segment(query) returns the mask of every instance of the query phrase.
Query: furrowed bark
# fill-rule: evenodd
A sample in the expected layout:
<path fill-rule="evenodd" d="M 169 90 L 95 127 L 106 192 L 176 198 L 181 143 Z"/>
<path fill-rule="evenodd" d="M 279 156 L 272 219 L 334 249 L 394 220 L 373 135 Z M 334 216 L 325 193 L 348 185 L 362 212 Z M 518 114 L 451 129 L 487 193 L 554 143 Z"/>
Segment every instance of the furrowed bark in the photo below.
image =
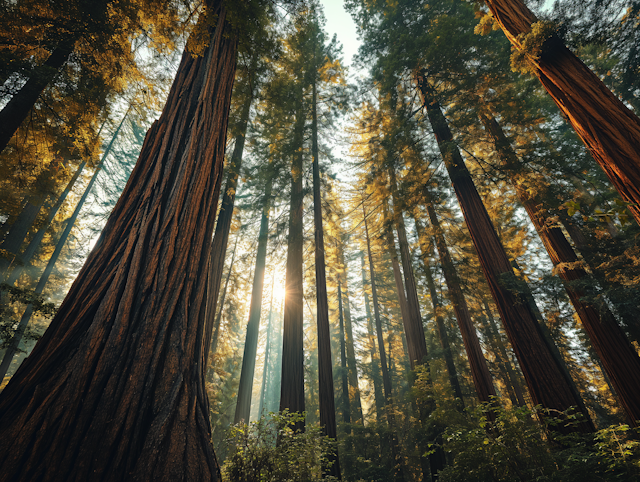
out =
<path fill-rule="evenodd" d="M 528 214 L 554 266 L 554 271 L 562 280 L 568 295 L 614 389 L 632 425 L 636 427 L 640 416 L 640 358 L 611 313 L 606 307 L 600 309 L 582 300 L 586 294 L 576 286 L 576 282 L 588 282 L 590 278 L 572 247 L 559 226 L 547 223 L 548 214 L 546 210 L 539 206 L 518 180 L 518 175 L 510 167 L 517 165 L 517 157 L 496 119 L 481 115 L 481 119 L 494 144 L 497 152 L 510 175 L 518 197 Z"/>
<path fill-rule="evenodd" d="M 569 382 L 545 341 L 536 319 L 526 299 L 520 292 L 507 287 L 506 283 L 519 283 L 507 256 L 458 149 L 439 105 L 426 81 L 423 72 L 418 72 L 417 79 L 427 113 L 477 253 L 486 279 L 499 312 L 506 332 L 518 359 L 534 403 L 549 409 L 563 412 L 573 407 L 579 407 L 581 402 L 570 389 Z M 588 414 L 583 412 L 586 421 L 578 425 L 557 427 L 560 432 L 583 431 L 588 432 L 594 430 Z"/>
<path fill-rule="evenodd" d="M 640 224 L 640 121 L 604 84 L 596 75 L 565 46 L 556 34 L 552 34 L 543 44 L 539 55 L 528 53 L 527 57 L 541 83 L 553 99 L 622 197 L 629 205 L 629 209 L 636 220 Z M 538 20 L 521 0 L 484 0 L 509 40 L 516 49 L 523 51 L 523 37 L 530 33 L 532 26 Z"/>
<path fill-rule="evenodd" d="M 204 56 L 196 58 L 185 52 L 162 115 L 148 131 L 138 163 L 100 238 L 47 331 L 0 396 L 0 480 L 98 481 L 219 480 L 220 473 L 210 438 L 207 396 L 204 387 L 204 296 L 210 241 L 213 229 L 218 193 L 214 190 L 222 170 L 228 113 L 235 69 L 237 34 L 226 25 L 226 11 L 220 2 L 211 2 L 207 10 L 218 18 Z"/>

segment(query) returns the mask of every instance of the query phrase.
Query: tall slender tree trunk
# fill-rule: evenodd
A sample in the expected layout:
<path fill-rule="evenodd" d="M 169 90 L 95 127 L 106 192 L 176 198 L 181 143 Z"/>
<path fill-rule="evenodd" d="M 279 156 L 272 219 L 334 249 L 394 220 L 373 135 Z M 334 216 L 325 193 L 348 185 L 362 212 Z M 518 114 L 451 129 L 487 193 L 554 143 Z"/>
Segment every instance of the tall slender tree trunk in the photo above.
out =
<path fill-rule="evenodd" d="M 42 66 L 38 68 L 26 83 L 0 111 L 0 152 L 2 152 L 27 116 L 41 94 L 47 86 L 56 76 L 74 49 L 75 37 L 62 40 Z"/>
<path fill-rule="evenodd" d="M 149 129 L 138 163 L 100 238 L 49 327 L 0 396 L 0 481 L 46 480 L 63 482 L 94 480 L 179 481 L 220 480 L 220 471 L 210 440 L 209 410 L 204 384 L 204 300 L 210 241 L 213 229 L 218 194 L 215 188 L 221 175 L 229 106 L 235 70 L 237 33 L 228 26 L 222 2 L 212 1 L 206 10 L 218 20 L 211 32 L 211 42 L 201 57 L 195 58 L 185 52 L 161 118 Z"/>
<path fill-rule="evenodd" d="M 111 141 L 104 153 L 93 174 L 71 217 L 67 221 L 67 223 L 46 266 L 44 271 L 39 280 L 34 291 L 38 296 L 42 293 L 64 246 L 94 184 L 109 153 L 114 142 L 118 135 L 124 121 L 124 117 L 114 133 Z M 27 327 L 33 313 L 33 305 L 29 304 L 25 310 L 0 364 L 0 380 L 3 380 L 8 370 L 12 360 L 26 331 Z M 17 278 L 12 274 L 8 281 L 12 284 Z M 19 275 L 20 270 L 16 269 L 17 270 Z"/>
<path fill-rule="evenodd" d="M 471 318 L 458 275 L 454 265 L 436 213 L 430 196 L 427 194 L 426 206 L 430 221 L 433 228 L 434 237 L 442 265 L 443 272 L 447 286 L 447 292 L 454 309 L 471 369 L 472 376 L 478 399 L 482 402 L 491 402 L 491 398 L 496 396 L 492 378 Z"/>
<path fill-rule="evenodd" d="M 265 352 L 263 366 L 262 383 L 261 388 L 258 414 L 258 418 L 260 418 L 264 415 L 265 397 L 267 387 L 269 378 L 269 373 L 270 371 L 269 366 L 271 362 L 272 327 L 273 309 L 274 278 L 274 277 L 272 277 L 270 302 L 269 307 Z"/>
<path fill-rule="evenodd" d="M 339 280 L 342 280 L 342 285 L 344 288 L 342 291 L 344 322 L 345 328 L 346 359 L 348 370 L 348 376 L 350 399 L 353 398 L 353 403 L 350 402 L 351 412 L 351 418 L 354 423 L 361 423 L 364 427 L 364 420 L 361 402 L 361 397 L 358 380 L 357 361 L 356 361 L 354 341 L 347 278 L 347 267 L 344 257 L 344 245 L 340 244 L 338 248 L 339 264 L 342 268 L 342 271 L 339 275 Z"/>
<path fill-rule="evenodd" d="M 229 173 L 213 238 L 211 245 L 211 258 L 208 277 L 206 316 L 207 320 L 205 336 L 207 340 L 211 340 L 214 327 L 221 282 L 234 208 L 237 185 L 242 163 L 246 133 L 249 121 L 251 105 L 254 97 L 254 81 L 258 55 L 254 52 L 249 69 L 249 77 L 250 93 L 242 108 L 238 129 L 238 133 L 235 137 L 235 144 L 228 168 Z M 209 345 L 207 345 L 207 351 L 205 354 L 208 358 L 208 351 Z"/>
<path fill-rule="evenodd" d="M 376 420 L 379 424 L 383 419 L 384 399 L 382 393 L 380 367 L 379 359 L 376 354 L 375 338 L 371 311 L 368 294 L 366 290 L 366 273 L 364 255 L 364 251 L 361 254 L 361 269 L 366 317 L 368 334 L 369 338 L 372 376 L 371 376 L 374 387 L 374 396 L 376 411 Z"/>
<path fill-rule="evenodd" d="M 320 186 L 317 110 L 317 87 L 315 78 L 312 84 L 312 103 L 311 107 L 312 121 L 311 129 L 312 139 L 311 150 L 312 154 L 314 215 L 316 294 L 319 380 L 319 404 L 320 424 L 324 434 L 333 439 L 337 439 L 337 433 L 331 351 L 331 339 L 329 323 L 328 302 L 326 283 L 326 274 L 324 250 L 324 236 L 322 214 L 322 200 Z M 339 478 L 341 477 L 338 453 L 330 454 L 330 466 L 326 474 Z M 348 385 L 346 394 L 348 402 Z M 344 343 L 343 336 L 340 343 Z M 343 376 L 347 377 L 346 370 Z"/>
<path fill-rule="evenodd" d="M 295 93 L 295 119 L 293 138 L 293 150 L 291 174 L 291 196 L 287 259 L 286 263 L 282 367 L 280 411 L 287 409 L 291 412 L 297 412 L 301 413 L 305 411 L 304 382 L 303 307 L 303 160 L 302 152 L 304 138 L 305 122 L 302 87 L 298 86 Z M 304 422 L 295 425 L 294 430 L 304 430 Z"/>
<path fill-rule="evenodd" d="M 386 413 L 390 431 L 390 442 L 393 464 L 394 481 L 401 482 L 405 481 L 403 464 L 396 432 L 396 423 L 392 405 L 393 401 L 391 380 L 387 361 L 379 306 L 378 301 L 372 252 L 371 249 L 366 210 L 363 202 L 362 206 L 369 265 L 370 271 L 370 279 L 372 294 L 372 301 L 373 305 L 378 347 L 382 374 Z"/>
<path fill-rule="evenodd" d="M 442 348 L 449 379 L 453 392 L 455 398 L 459 409 L 464 409 L 464 400 L 452 354 L 449 338 L 447 333 L 442 314 L 442 307 L 438 297 L 436 288 L 430 266 L 428 252 L 426 248 L 426 239 L 423 225 L 417 217 L 413 217 L 415 222 L 421 249 L 425 275 L 432 302 L 440 344 Z"/>
<path fill-rule="evenodd" d="M 347 369 L 347 365 L 345 341 L 345 333 L 343 312 L 342 293 L 340 281 L 338 281 L 338 295 L 339 317 L 339 327 L 340 345 L 341 363 L 342 395 L 343 423 L 351 424 L 351 410 L 349 396 L 349 387 Z"/>
<path fill-rule="evenodd" d="M 466 167 L 439 105 L 423 73 L 419 71 L 417 79 L 430 122 L 435 135 L 485 276 L 498 309 L 507 334 L 522 368 L 534 404 L 562 412 L 581 405 L 581 400 L 570 390 L 570 383 L 545 342 L 541 329 L 527 301 L 521 294 L 510 289 L 506 284 L 521 283 L 514 275 L 513 269 Z M 594 429 L 588 413 L 583 413 L 586 422 L 577 425 L 556 427 L 560 432 L 575 431 L 590 431 Z"/>
<path fill-rule="evenodd" d="M 640 224 L 640 121 L 604 84 L 596 75 L 567 48 L 556 34 L 552 34 L 544 42 L 539 53 L 525 52 L 535 74 L 602 168 L 622 197 L 629 205 L 629 210 Z M 524 39 L 530 32 L 537 19 L 521 0 L 484 0 L 509 40 L 516 49 L 523 51 Z"/>
<path fill-rule="evenodd" d="M 512 182 L 519 198 L 539 235 L 554 266 L 554 270 L 561 279 L 579 318 L 597 354 L 632 425 L 636 426 L 640 416 L 640 358 L 611 313 L 606 306 L 600 309 L 584 301 L 585 293 L 576 286 L 576 282 L 590 281 L 590 277 L 582 266 L 578 257 L 559 226 L 547 223 L 548 214 L 544 208 L 538 208 L 537 203 L 518 181 L 517 174 L 512 170 L 517 164 L 517 157 L 503 131 L 495 119 L 481 114 L 481 119 L 494 144 L 497 152 L 512 178 Z"/>
<path fill-rule="evenodd" d="M 266 263 L 270 201 L 272 192 L 273 174 L 268 179 L 265 189 L 258 243 L 252 291 L 242 365 L 238 392 L 238 396 L 234 420 L 234 425 L 243 421 L 248 424 L 250 415 L 253 383 L 256 360 L 262 302 L 262 296 Z"/>

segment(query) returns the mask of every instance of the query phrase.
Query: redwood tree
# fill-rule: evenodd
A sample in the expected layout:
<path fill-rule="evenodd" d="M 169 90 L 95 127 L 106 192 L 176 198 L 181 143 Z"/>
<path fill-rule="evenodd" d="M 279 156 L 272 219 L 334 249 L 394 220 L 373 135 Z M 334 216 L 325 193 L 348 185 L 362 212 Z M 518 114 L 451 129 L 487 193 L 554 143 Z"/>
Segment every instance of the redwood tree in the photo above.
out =
<path fill-rule="evenodd" d="M 0 396 L 0 480 L 22 481 L 151 480 L 219 480 L 219 468 L 210 440 L 207 397 L 204 390 L 205 344 L 204 300 L 209 244 L 213 229 L 218 193 L 215 188 L 221 175 L 229 107 L 235 69 L 238 32 L 230 27 L 222 0 L 206 2 L 212 25 L 209 44 L 199 58 L 185 51 L 161 118 L 150 128 L 135 169 L 102 234 L 47 331 Z"/>

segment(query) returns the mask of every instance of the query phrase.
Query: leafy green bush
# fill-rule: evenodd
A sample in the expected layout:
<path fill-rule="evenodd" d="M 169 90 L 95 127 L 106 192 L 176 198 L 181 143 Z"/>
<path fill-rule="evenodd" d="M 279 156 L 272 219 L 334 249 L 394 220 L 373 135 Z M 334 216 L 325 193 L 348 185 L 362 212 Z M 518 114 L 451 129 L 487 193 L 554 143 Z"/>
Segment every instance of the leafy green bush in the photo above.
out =
<path fill-rule="evenodd" d="M 612 426 L 590 435 L 578 434 L 556 437 L 554 442 L 549 441 L 547 428 L 535 420 L 535 413 L 525 408 L 515 408 L 508 410 L 498 407 L 491 408 L 497 417 L 494 425 L 490 427 L 485 416 L 488 404 L 467 411 L 466 416 L 457 418 L 457 423 L 449 425 L 444 434 L 444 449 L 452 455 L 453 462 L 438 474 L 440 482 L 529 481 L 587 482 L 592 481 L 635 481 L 640 479 L 640 451 L 632 430 L 626 425 Z M 544 419 L 547 424 L 566 423 L 567 415 L 557 419 L 545 413 Z"/>
<path fill-rule="evenodd" d="M 305 432 L 294 431 L 291 427 L 296 423 L 304 421 L 304 414 L 285 412 L 278 414 L 272 414 L 248 425 L 243 423 L 231 426 L 228 430 L 226 440 L 228 455 L 222 467 L 223 479 L 236 482 L 309 482 L 323 480 L 332 480 L 331 476 L 322 479 L 322 467 L 330 467 L 330 456 L 335 450 L 335 442 L 323 435 L 319 427 L 306 427 Z"/>

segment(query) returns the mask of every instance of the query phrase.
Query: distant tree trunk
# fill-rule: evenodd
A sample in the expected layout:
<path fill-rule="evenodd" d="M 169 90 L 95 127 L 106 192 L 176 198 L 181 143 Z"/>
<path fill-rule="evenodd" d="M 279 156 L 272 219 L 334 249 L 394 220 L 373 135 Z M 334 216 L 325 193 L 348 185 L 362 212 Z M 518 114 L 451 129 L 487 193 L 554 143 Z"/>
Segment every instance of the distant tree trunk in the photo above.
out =
<path fill-rule="evenodd" d="M 570 388 L 570 383 L 544 340 L 541 329 L 526 299 L 506 284 L 516 285 L 521 282 L 515 277 L 513 269 L 466 167 L 439 105 L 426 81 L 423 71 L 417 74 L 418 85 L 435 135 L 485 276 L 501 316 L 507 334 L 522 368 L 533 402 L 549 409 L 564 411 L 582 404 Z M 594 431 L 588 412 L 583 414 L 586 422 L 569 427 L 556 427 L 560 432 L 575 431 Z"/>
<path fill-rule="evenodd" d="M 632 425 L 636 426 L 640 416 L 640 358 L 611 313 L 606 306 L 600 309 L 582 300 L 586 293 L 576 286 L 576 282 L 590 281 L 590 277 L 582 266 L 578 257 L 559 226 L 547 224 L 548 214 L 544 208 L 539 208 L 536 202 L 518 181 L 517 176 L 512 169 L 517 163 L 517 157 L 503 131 L 495 119 L 481 114 L 481 119 L 495 146 L 497 152 L 511 177 L 519 199 L 523 205 L 541 239 L 558 275 L 562 280 L 570 299 L 595 351 L 598 355 L 620 401 Z"/>
<path fill-rule="evenodd" d="M 273 303 L 274 280 L 272 277 L 271 294 L 269 308 L 268 320 L 265 351 L 263 366 L 262 382 L 260 396 L 258 415 L 260 419 L 264 414 L 265 398 L 269 375 L 269 366 L 271 362 L 272 327 Z"/>
<path fill-rule="evenodd" d="M 56 76 L 74 49 L 75 38 L 62 40 L 42 66 L 36 69 L 31 77 L 25 84 L 0 111 L 0 152 L 2 152 L 27 116 L 41 94 L 47 86 Z"/>
<path fill-rule="evenodd" d="M 452 260 L 436 213 L 431 198 L 427 192 L 426 207 L 433 230 L 436 244 L 442 265 L 443 272 L 447 286 L 447 292 L 454 309 L 471 369 L 472 376 L 478 399 L 482 402 L 490 402 L 492 397 L 496 396 L 495 388 L 474 326 L 468 308 L 461 286 L 460 280 Z"/>
<path fill-rule="evenodd" d="M 365 267 L 364 252 L 361 252 L 361 265 L 363 289 L 365 306 L 365 310 L 367 321 L 367 325 L 370 347 L 370 353 L 372 369 L 372 380 L 374 387 L 374 395 L 376 411 L 376 420 L 379 424 L 382 420 L 382 415 L 384 408 L 384 400 L 380 383 L 380 365 L 378 357 L 376 355 L 375 335 L 374 334 L 373 323 L 368 294 L 366 290 L 366 272 Z"/>
<path fill-rule="evenodd" d="M 205 336 L 205 340 L 211 340 L 214 327 L 221 282 L 228 243 L 229 234 L 233 216 L 237 183 L 241 168 L 246 134 L 253 97 L 253 89 L 242 107 L 238 129 L 238 133 L 235 137 L 235 146 L 228 167 L 229 173 L 225 188 L 213 238 L 211 245 L 211 258 L 208 277 L 206 316 L 207 320 Z M 253 56 L 249 76 L 253 78 L 255 70 L 256 55 Z M 205 354 L 208 358 L 209 344 Z M 250 80 L 251 90 L 254 83 Z"/>
<path fill-rule="evenodd" d="M 236 238 L 225 282 L 220 299 L 219 308 L 214 323 L 214 328 L 212 338 L 211 337 L 210 349 L 207 356 L 207 360 L 209 360 L 209 355 L 216 353 L 220 337 L 220 333 L 222 317 L 224 310 L 224 305 L 229 284 L 233 270 L 237 246 L 240 236 L 240 232 L 237 232 Z M 207 372 L 207 381 L 213 381 L 214 370 L 212 365 Z"/>
<path fill-rule="evenodd" d="M 488 303 L 485 298 L 483 300 L 484 308 L 488 322 L 489 332 L 488 340 L 500 361 L 498 363 L 504 374 L 505 382 L 513 390 L 513 395 L 512 404 L 520 406 L 526 406 L 522 387 L 519 381 L 519 376 L 513 368 L 500 334 L 496 323 Z"/>
<path fill-rule="evenodd" d="M 351 410 L 349 398 L 349 387 L 347 369 L 347 365 L 345 341 L 345 335 L 342 298 L 342 293 L 340 281 L 338 281 L 338 295 L 339 317 L 339 332 L 340 342 L 341 360 L 342 396 L 343 422 L 350 424 L 351 422 Z"/>
<path fill-rule="evenodd" d="M 431 271 L 428 253 L 425 242 L 420 242 L 422 257 L 427 284 L 432 302 L 434 315 L 436 322 L 439 340 L 442 348 L 450 383 L 453 390 L 454 398 L 459 402 L 457 405 L 459 409 L 464 409 L 464 400 L 452 354 L 449 338 L 447 333 L 442 314 L 442 307 L 438 297 L 436 288 Z M 416 217 L 414 217 L 419 239 L 425 240 L 424 228 L 420 220 Z"/>
<path fill-rule="evenodd" d="M 348 370 L 348 378 L 350 395 L 353 394 L 353 404 L 350 403 L 352 413 L 351 417 L 354 423 L 361 423 L 364 427 L 364 420 L 361 402 L 361 397 L 358 380 L 358 375 L 351 316 L 350 307 L 349 294 L 347 282 L 347 267 L 344 257 L 344 246 L 341 244 L 338 248 L 339 264 L 343 267 L 343 271 L 339 275 L 339 280 L 342 280 L 342 285 L 345 289 L 342 291 L 344 320 L 345 328 L 346 358 Z"/>
<path fill-rule="evenodd" d="M 286 264 L 282 367 L 280 411 L 287 409 L 291 412 L 305 412 L 304 383 L 303 304 L 303 166 L 302 148 L 304 140 L 305 114 L 303 107 L 302 87 L 298 85 L 295 95 L 295 120 L 293 136 L 294 153 L 292 157 L 291 182 L 291 196 L 287 259 Z M 304 430 L 304 422 L 295 425 L 294 430 Z"/>
<path fill-rule="evenodd" d="M 220 480 L 220 472 L 211 442 L 208 401 L 204 387 L 204 292 L 218 193 L 214 190 L 222 170 L 228 113 L 235 70 L 237 35 L 228 25 L 222 2 L 212 1 L 206 10 L 218 20 L 203 56 L 196 58 L 185 52 L 161 118 L 149 129 L 138 163 L 100 238 L 49 327 L 0 396 L 0 480 L 9 481 L 163 480 L 188 481 Z"/>
<path fill-rule="evenodd" d="M 262 214 L 255 265 L 254 276 L 244 350 L 234 422 L 236 424 L 242 421 L 248 425 L 250 415 L 253 383 L 256 360 L 262 302 L 262 296 L 266 263 L 270 201 L 271 197 L 273 176 L 269 176 L 266 186 L 262 210 Z"/>
<path fill-rule="evenodd" d="M 337 440 L 337 433 L 334 392 L 331 352 L 331 339 L 329 323 L 328 302 L 326 283 L 326 274 L 324 250 L 324 236 L 322 214 L 322 200 L 320 186 L 317 110 L 317 88 L 315 78 L 312 84 L 312 103 L 311 107 L 312 121 L 311 129 L 312 139 L 311 150 L 312 154 L 314 215 L 316 295 L 319 377 L 319 403 L 320 425 L 324 434 L 332 439 Z M 331 465 L 326 474 L 341 478 L 339 459 L 337 452 L 330 455 Z M 346 394 L 348 403 L 348 385 Z M 343 376 L 347 377 L 346 370 Z"/>
<path fill-rule="evenodd" d="M 378 346 L 382 374 L 386 413 L 390 431 L 390 443 L 393 461 L 394 482 L 401 482 L 405 481 L 403 464 L 396 432 L 395 416 L 393 412 L 392 403 L 392 391 L 391 380 L 387 363 L 381 319 L 378 301 L 373 260 L 371 249 L 366 210 L 363 202 L 362 206 L 370 272 L 370 279 L 371 287 Z"/>
<path fill-rule="evenodd" d="M 526 52 L 535 74 L 609 178 L 624 200 L 629 204 L 629 210 L 640 224 L 640 120 L 605 86 L 603 82 L 570 51 L 565 46 L 556 34 L 552 34 L 545 41 L 538 55 Z M 521 0 L 484 0 L 493 15 L 514 47 L 524 51 L 522 35 L 530 34 L 532 25 L 538 20 Z"/>

